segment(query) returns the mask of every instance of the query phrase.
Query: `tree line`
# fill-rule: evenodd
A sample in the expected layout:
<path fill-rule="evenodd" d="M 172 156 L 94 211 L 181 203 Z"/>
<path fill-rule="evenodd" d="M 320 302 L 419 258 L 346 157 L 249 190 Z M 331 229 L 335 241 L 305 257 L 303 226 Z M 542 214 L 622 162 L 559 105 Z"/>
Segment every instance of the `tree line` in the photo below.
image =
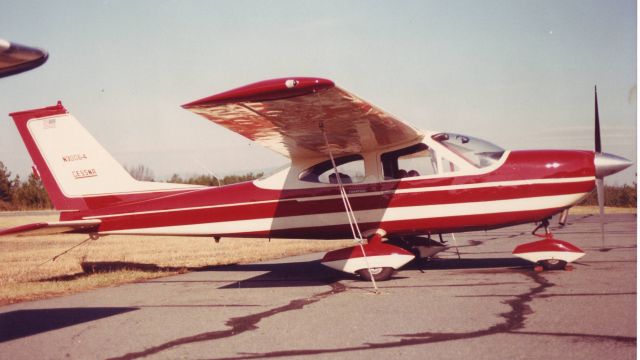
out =
<path fill-rule="evenodd" d="M 11 173 L 0 160 L 0 211 L 35 209 L 50 209 L 52 206 L 48 196 L 40 180 L 33 173 L 29 175 L 27 179 L 23 181 L 18 174 L 12 180 Z"/>
<path fill-rule="evenodd" d="M 0 160 L 0 211 L 39 209 L 51 209 L 52 205 L 40 179 L 31 173 L 24 181 L 19 175 L 11 177 L 11 173 Z M 172 175 L 166 182 L 212 186 L 219 186 L 257 179 L 263 175 L 262 173 L 250 173 L 242 175 L 228 175 L 220 178 L 213 175 L 195 175 L 188 177 L 183 177 L 177 174 Z M 605 186 L 605 192 L 606 206 L 621 207 L 637 207 L 637 185 L 635 181 L 632 185 L 614 186 Z M 130 174 L 139 181 L 154 181 L 153 171 L 143 165 L 130 167 L 125 167 Z M 578 205 L 597 205 L 597 196 L 595 190 Z"/>

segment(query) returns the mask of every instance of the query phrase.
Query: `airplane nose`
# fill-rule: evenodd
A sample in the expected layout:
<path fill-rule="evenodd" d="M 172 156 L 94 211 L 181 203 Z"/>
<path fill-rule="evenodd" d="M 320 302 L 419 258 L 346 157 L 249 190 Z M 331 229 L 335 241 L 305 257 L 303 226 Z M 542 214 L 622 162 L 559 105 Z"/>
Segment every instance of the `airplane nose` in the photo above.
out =
<path fill-rule="evenodd" d="M 625 158 L 619 156 L 606 153 L 595 153 L 594 161 L 596 176 L 598 178 L 603 178 L 606 176 L 616 173 L 625 169 L 632 165 L 632 162 Z"/>

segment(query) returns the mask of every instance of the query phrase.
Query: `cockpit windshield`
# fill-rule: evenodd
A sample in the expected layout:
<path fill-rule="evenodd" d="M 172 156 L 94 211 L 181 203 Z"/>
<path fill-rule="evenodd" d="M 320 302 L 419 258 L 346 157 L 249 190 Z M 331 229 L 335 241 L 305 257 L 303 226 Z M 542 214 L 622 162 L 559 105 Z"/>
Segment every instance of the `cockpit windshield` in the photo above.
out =
<path fill-rule="evenodd" d="M 432 138 L 441 144 L 478 168 L 482 168 L 490 166 L 496 163 L 502 156 L 505 150 L 487 141 L 464 135 L 449 133 L 440 133 L 432 136 Z"/>

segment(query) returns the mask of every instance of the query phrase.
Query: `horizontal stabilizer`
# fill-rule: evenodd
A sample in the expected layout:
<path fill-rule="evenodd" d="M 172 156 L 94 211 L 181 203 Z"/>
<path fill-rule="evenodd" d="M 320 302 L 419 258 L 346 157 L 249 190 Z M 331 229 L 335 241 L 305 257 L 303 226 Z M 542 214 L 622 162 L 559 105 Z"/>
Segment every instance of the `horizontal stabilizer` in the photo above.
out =
<path fill-rule="evenodd" d="M 14 235 L 19 236 L 25 236 L 48 235 L 67 233 L 87 233 L 96 231 L 102 220 L 97 219 L 91 220 L 64 221 L 54 222 L 44 222 L 28 224 L 6 229 L 0 229 L 0 236 Z"/>

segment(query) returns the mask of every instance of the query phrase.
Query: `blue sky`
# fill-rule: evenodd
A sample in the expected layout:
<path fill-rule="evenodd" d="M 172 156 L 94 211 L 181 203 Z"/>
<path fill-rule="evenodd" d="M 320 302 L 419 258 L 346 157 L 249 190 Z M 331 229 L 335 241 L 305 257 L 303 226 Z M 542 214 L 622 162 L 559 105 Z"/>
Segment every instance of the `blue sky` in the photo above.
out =
<path fill-rule="evenodd" d="M 0 1 L 0 38 L 48 49 L 51 59 L 39 69 L 0 81 L 0 114 L 55 104 L 59 99 L 120 162 L 127 165 L 146 164 L 160 180 L 173 174 L 209 173 L 219 175 L 257 170 L 284 164 L 288 160 L 178 107 L 182 104 L 245 84 L 270 78 L 292 76 L 325 77 L 420 128 L 459 132 L 481 137 L 508 149 L 557 148 L 593 149 L 593 85 L 598 84 L 604 150 L 637 161 L 636 45 L 636 1 L 266 1 Z M 32 164 L 9 116 L 0 115 L 0 158 L 14 173 L 27 174 Z M 611 178 L 608 183 L 629 183 L 635 179 L 635 168 Z"/>

